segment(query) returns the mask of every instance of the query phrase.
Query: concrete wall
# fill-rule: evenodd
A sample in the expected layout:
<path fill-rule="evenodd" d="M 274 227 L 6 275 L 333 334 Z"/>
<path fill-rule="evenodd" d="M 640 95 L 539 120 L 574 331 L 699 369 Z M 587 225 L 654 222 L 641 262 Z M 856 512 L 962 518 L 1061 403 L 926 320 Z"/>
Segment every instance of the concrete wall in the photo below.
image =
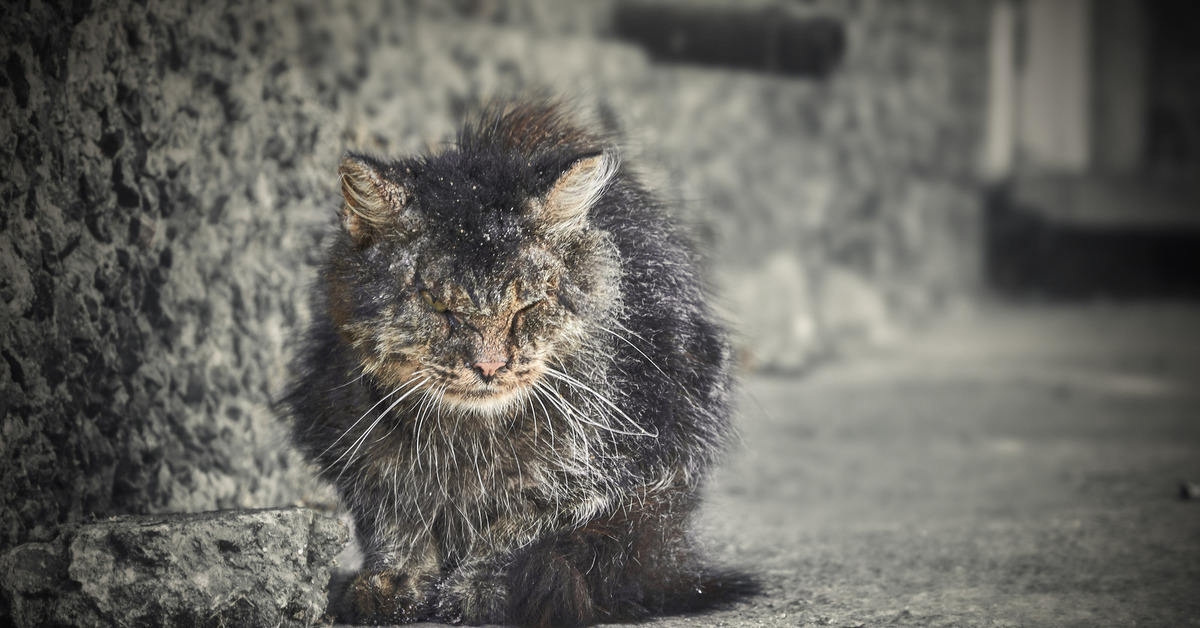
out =
<path fill-rule="evenodd" d="M 51 536 L 59 523 L 119 513 L 163 512 L 328 501 L 281 439 L 269 405 L 285 379 L 292 338 L 307 316 L 307 287 L 333 218 L 336 162 L 348 147 L 398 153 L 446 139 L 464 108 L 490 94 L 541 84 L 581 94 L 583 103 L 605 100 L 624 124 L 635 153 L 696 228 L 748 363 L 768 368 L 799 368 L 851 337 L 879 337 L 907 316 L 930 311 L 972 290 L 977 278 L 977 200 L 973 168 L 983 100 L 985 2 L 817 1 L 793 9 L 844 19 L 850 43 L 843 69 L 825 84 L 650 63 L 639 49 L 604 38 L 607 3 L 510 2 L 468 3 L 115 1 L 91 4 L 61 1 L 7 3 L 0 11 L 0 111 L 0 516 L 0 548 Z"/>

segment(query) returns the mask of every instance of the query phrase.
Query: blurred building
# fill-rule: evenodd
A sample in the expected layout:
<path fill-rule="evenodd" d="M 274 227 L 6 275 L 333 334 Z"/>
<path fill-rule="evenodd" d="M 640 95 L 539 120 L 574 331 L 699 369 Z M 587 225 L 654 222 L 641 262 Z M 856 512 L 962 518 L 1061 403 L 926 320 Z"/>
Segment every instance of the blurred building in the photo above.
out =
<path fill-rule="evenodd" d="M 988 121 L 982 172 L 1001 188 L 992 205 L 988 258 L 991 277 L 996 286 L 1016 293 L 1052 296 L 1175 296 L 1200 294 L 1200 124 L 1200 5 L 1184 0 L 1002 0 L 992 3 Z"/>
<path fill-rule="evenodd" d="M 991 68 L 986 173 L 993 178 L 1031 174 L 1136 176 L 1193 178 L 1200 169 L 1200 9 L 1194 3 L 1178 0 L 999 0 L 993 4 L 991 20 Z"/>

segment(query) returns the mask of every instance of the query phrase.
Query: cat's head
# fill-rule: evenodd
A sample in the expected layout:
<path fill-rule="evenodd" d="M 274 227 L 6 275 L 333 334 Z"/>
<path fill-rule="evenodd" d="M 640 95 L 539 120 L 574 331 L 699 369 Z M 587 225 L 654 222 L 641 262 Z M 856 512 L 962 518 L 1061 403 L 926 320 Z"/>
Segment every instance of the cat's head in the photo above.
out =
<path fill-rule="evenodd" d="M 531 151 L 494 142 L 476 145 L 461 141 L 457 147 L 436 155 L 392 162 L 351 154 L 340 165 L 342 195 L 341 230 L 325 272 L 330 316 L 340 336 L 354 348 L 366 374 L 387 390 L 426 388 L 448 406 L 483 415 L 496 415 L 524 401 L 540 378 L 579 356 L 619 302 L 617 283 L 620 267 L 616 250 L 607 234 L 592 227 L 588 213 L 612 184 L 618 166 L 614 151 L 564 142 L 554 150 Z"/>

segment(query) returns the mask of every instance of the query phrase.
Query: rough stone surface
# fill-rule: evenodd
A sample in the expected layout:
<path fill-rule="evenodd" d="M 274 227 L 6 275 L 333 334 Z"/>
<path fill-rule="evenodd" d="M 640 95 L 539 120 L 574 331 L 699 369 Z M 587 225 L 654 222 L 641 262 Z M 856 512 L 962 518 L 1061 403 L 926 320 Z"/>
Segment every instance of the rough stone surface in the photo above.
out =
<path fill-rule="evenodd" d="M 28 0 L 0 4 L 0 405 L 0 549 L 53 539 L 60 525 L 109 516 L 330 502 L 281 435 L 270 407 L 285 380 L 291 340 L 307 318 L 307 290 L 336 206 L 336 162 L 347 148 L 397 154 L 444 141 L 472 102 L 538 85 L 576 95 L 588 107 L 599 101 L 625 130 L 632 154 L 694 225 L 748 364 L 772 369 L 797 369 L 851 338 L 879 338 L 906 316 L 933 308 L 975 286 L 978 203 L 971 172 L 983 100 L 985 1 L 880 0 L 785 3 L 789 10 L 832 16 L 846 24 L 849 50 L 840 71 L 823 83 L 650 63 L 641 50 L 607 37 L 605 18 L 612 2 L 573 3 L 542 0 L 440 2 L 171 0 Z"/>
<path fill-rule="evenodd" d="M 305 265 L 324 214 L 324 179 L 341 149 L 337 126 L 305 80 L 297 55 L 300 23 L 292 6 L 231 3 L 5 3 L 0 13 L 8 89 L 0 91 L 0 201 L 4 202 L 0 230 L 0 414 L 0 548 L 52 537 L 58 524 L 114 514 L 189 511 L 288 504 L 302 495 L 302 471 L 277 434 L 268 405 L 283 378 L 285 344 L 305 302 Z"/>
<path fill-rule="evenodd" d="M 22 544 L 0 557 L 0 586 L 11 605 L 13 622 L 17 627 L 36 626 L 308 626 L 324 623 L 331 561 L 347 543 L 347 529 L 339 522 L 303 508 L 224 511 L 188 515 L 124 516 L 97 523 L 66 527 L 54 542 Z"/>

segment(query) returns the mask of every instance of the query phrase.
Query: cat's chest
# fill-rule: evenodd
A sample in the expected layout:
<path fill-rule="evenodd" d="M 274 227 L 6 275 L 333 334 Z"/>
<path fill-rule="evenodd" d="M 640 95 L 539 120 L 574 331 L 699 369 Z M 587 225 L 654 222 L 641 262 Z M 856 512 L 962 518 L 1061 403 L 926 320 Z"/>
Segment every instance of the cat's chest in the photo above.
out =
<path fill-rule="evenodd" d="M 412 418 L 389 431 L 386 437 L 371 444 L 364 471 L 366 476 L 375 478 L 380 487 L 393 494 L 401 501 L 440 502 L 456 504 L 496 501 L 572 502 L 595 499 L 593 495 L 611 473 L 612 455 L 603 444 L 575 435 L 551 433 L 544 420 L 536 426 L 515 420 L 506 424 L 490 425 L 460 417 L 443 416 L 441 420 L 424 425 Z"/>

